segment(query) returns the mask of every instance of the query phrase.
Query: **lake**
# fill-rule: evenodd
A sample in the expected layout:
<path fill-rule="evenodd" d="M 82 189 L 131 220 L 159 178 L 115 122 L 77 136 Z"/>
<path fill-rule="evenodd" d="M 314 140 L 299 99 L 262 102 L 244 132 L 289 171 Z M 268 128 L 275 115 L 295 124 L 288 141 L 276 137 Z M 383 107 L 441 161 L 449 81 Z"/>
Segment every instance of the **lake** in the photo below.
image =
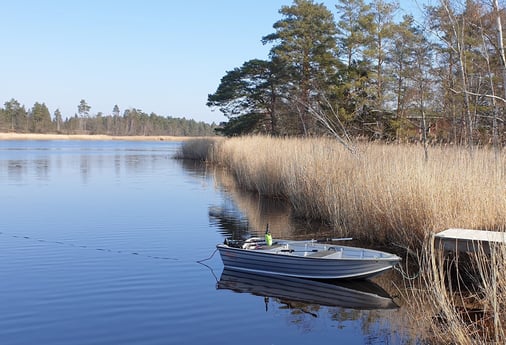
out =
<path fill-rule="evenodd" d="M 317 230 L 292 222 L 288 205 L 238 191 L 227 174 L 193 162 L 185 162 L 171 158 L 181 143 L 110 141 L 0 141 L 0 345 L 27 344 L 315 344 L 319 343 L 362 344 L 393 344 L 412 343 L 404 324 L 405 312 L 395 299 L 388 273 L 378 280 L 356 284 L 319 284 L 297 280 L 293 283 L 226 271 L 214 247 L 228 236 L 241 236 L 261 231 L 268 222 L 274 236 L 307 237 L 318 235 Z M 324 297 L 317 295 L 321 288 L 327 293 Z"/>

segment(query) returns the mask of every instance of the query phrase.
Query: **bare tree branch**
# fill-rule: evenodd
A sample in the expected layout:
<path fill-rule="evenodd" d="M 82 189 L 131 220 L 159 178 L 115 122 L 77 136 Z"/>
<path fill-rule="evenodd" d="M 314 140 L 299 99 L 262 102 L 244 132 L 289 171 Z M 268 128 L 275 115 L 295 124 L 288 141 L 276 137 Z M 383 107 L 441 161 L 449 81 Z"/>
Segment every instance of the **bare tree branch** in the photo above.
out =
<path fill-rule="evenodd" d="M 504 103 L 506 103 L 506 99 L 502 97 L 494 95 L 486 94 L 482 94 L 469 91 L 458 91 L 454 89 L 450 88 L 449 90 L 456 94 L 466 94 L 474 96 L 478 96 L 490 98 L 498 100 Z"/>

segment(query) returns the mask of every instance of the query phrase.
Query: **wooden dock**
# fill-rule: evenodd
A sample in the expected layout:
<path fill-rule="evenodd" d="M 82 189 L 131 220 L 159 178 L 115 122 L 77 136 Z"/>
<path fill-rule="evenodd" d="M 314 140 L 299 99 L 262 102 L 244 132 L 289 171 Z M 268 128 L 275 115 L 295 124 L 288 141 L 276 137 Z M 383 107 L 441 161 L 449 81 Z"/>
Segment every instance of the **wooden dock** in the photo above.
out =
<path fill-rule="evenodd" d="M 482 251 L 487 254 L 490 254 L 491 248 L 498 245 L 502 245 L 506 244 L 506 232 L 502 232 L 481 230 L 451 228 L 435 234 L 435 244 L 436 248 L 440 248 L 446 251 L 474 252 L 478 252 Z"/>

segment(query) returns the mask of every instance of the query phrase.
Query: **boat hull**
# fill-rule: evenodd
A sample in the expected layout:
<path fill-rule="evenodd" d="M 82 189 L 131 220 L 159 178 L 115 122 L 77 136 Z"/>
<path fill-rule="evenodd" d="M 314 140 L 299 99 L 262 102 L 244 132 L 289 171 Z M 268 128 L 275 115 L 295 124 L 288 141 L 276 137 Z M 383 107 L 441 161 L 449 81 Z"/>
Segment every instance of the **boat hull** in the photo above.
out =
<path fill-rule="evenodd" d="M 293 277 L 317 279 L 347 279 L 370 278 L 391 268 L 400 261 L 400 258 L 394 255 L 390 255 L 387 257 L 373 258 L 338 258 L 334 259 L 313 257 L 278 254 L 269 252 L 230 247 L 223 244 L 217 245 L 220 254 L 225 267 L 247 272 L 272 274 Z"/>

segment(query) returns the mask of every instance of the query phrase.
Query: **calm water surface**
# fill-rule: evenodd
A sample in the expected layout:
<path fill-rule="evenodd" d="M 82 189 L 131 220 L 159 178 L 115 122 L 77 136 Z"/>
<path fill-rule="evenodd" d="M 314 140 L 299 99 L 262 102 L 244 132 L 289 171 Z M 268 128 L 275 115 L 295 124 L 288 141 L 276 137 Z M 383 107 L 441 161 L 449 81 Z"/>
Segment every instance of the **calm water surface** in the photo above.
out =
<path fill-rule="evenodd" d="M 360 306 L 350 304 L 351 299 L 362 296 L 355 287 L 329 286 L 334 292 L 322 300 L 300 301 L 297 296 L 310 294 L 322 287 L 302 284 L 281 288 L 284 283 L 265 281 L 258 277 L 238 276 L 225 271 L 217 253 L 203 265 L 196 261 L 210 257 L 219 242 L 236 230 L 245 232 L 264 223 L 250 214 L 255 211 L 259 218 L 280 206 L 262 204 L 230 188 L 223 176 L 219 178 L 202 167 L 171 159 L 179 143 L 153 142 L 23 141 L 0 141 L 0 344 L 314 344 L 318 343 L 363 344 L 397 344 L 410 342 L 395 322 L 403 313 L 402 308 L 392 307 L 384 297 Z M 275 235 L 276 223 L 290 217 L 282 212 L 272 219 Z"/>

